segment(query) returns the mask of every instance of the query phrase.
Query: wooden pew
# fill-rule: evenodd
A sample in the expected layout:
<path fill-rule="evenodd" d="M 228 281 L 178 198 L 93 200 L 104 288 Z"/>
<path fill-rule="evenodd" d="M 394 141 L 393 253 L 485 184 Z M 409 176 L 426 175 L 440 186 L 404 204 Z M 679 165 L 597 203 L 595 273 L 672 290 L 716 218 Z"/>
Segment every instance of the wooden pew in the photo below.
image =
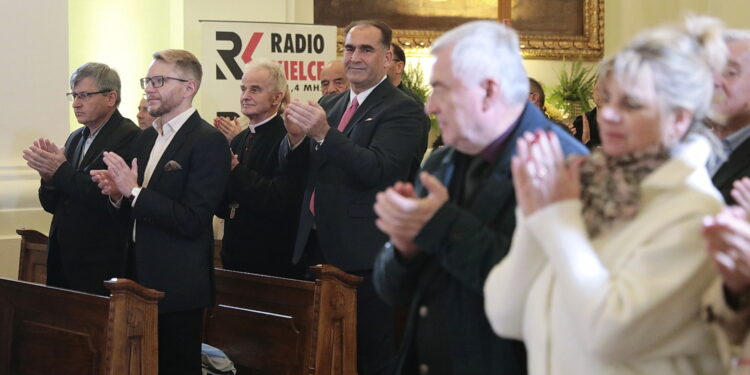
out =
<path fill-rule="evenodd" d="M 19 274 L 18 279 L 42 284 L 46 284 L 46 269 L 48 242 L 47 236 L 35 230 L 23 229 L 17 229 L 15 232 L 21 236 L 21 251 L 19 265 Z M 222 265 L 220 253 L 222 244 L 221 240 L 214 240 L 214 264 L 216 268 L 222 268 Z"/>
<path fill-rule="evenodd" d="M 207 311 L 204 323 L 204 342 L 223 350 L 235 364 L 239 375 L 248 374 L 356 374 L 356 285 L 362 281 L 360 277 L 347 274 L 331 265 L 322 265 L 311 268 L 316 281 L 301 281 L 219 269 L 215 269 L 216 305 Z M 46 275 L 46 266 L 39 261 L 46 261 L 47 237 L 37 231 L 17 230 L 22 237 L 21 261 L 34 264 L 22 264 L 20 270 L 34 269 L 39 272 L 19 271 L 19 278 Z M 43 254 L 27 255 L 23 253 L 34 253 L 43 248 Z M 220 241 L 215 248 L 220 250 Z"/>
<path fill-rule="evenodd" d="M 113 279 L 104 283 L 111 293 L 111 297 L 104 297 L 31 283 L 0 278 L 0 375 L 74 374 L 79 375 L 156 375 L 158 371 L 157 330 L 157 301 L 163 297 L 163 293 L 145 288 L 128 279 Z"/>
<path fill-rule="evenodd" d="M 19 264 L 18 280 L 20 280 L 42 284 L 46 284 L 46 279 L 48 240 L 47 236 L 35 230 L 19 229 L 15 232 L 21 236 L 21 248 Z"/>
<path fill-rule="evenodd" d="M 239 374 L 356 374 L 356 285 L 362 281 L 360 277 L 347 274 L 331 265 L 320 265 L 311 268 L 317 280 L 311 282 L 216 269 L 216 293 L 217 305 L 208 312 L 205 327 L 205 342 L 224 351 L 237 367 Z"/>

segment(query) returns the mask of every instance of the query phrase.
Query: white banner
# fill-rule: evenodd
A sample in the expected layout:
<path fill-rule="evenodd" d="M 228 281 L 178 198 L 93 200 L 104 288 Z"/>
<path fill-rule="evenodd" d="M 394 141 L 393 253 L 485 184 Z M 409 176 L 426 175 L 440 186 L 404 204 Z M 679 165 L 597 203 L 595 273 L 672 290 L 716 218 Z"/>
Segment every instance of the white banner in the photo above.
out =
<path fill-rule="evenodd" d="M 309 100 L 316 100 L 321 97 L 319 71 L 327 62 L 336 59 L 336 27 L 300 24 L 239 22 L 202 21 L 202 62 L 204 73 L 201 89 L 201 112 L 206 119 L 211 119 L 216 116 L 232 116 L 241 115 L 239 110 L 240 96 L 240 82 L 245 64 L 249 63 L 253 58 L 262 57 L 278 62 L 282 67 L 289 84 L 292 99 Z"/>

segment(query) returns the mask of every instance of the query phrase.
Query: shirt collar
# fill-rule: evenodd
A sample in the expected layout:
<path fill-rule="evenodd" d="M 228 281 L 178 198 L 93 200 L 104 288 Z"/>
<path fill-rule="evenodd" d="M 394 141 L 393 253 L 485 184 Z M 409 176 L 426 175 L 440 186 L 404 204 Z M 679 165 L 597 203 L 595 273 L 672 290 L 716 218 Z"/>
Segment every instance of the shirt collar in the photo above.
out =
<path fill-rule="evenodd" d="M 194 107 L 191 107 L 175 117 L 166 123 L 162 125 L 160 130 L 160 128 L 155 120 L 152 125 L 155 129 L 159 135 L 169 136 L 179 131 L 179 130 L 184 124 L 187 120 L 196 110 Z"/>
<path fill-rule="evenodd" d="M 519 124 L 520 120 L 523 115 L 521 115 L 513 122 L 511 126 L 507 129 L 497 138 L 493 141 L 480 152 L 481 157 L 486 161 L 491 163 L 497 160 L 505 146 L 506 142 L 510 136 Z"/>
<path fill-rule="evenodd" d="M 348 103 L 352 102 L 354 97 L 356 96 L 359 105 L 362 105 L 366 99 L 372 92 L 375 88 L 381 84 L 384 80 L 388 78 L 387 74 L 379 81 L 379 83 L 363 91 L 356 95 L 352 89 L 350 89 L 349 101 Z"/>
<path fill-rule="evenodd" d="M 262 125 L 265 124 L 271 120 L 279 114 L 273 114 L 267 118 L 255 124 L 249 124 L 248 127 L 249 128 L 251 133 L 256 133 L 256 129 Z"/>
<path fill-rule="evenodd" d="M 750 126 L 746 126 L 725 138 L 727 142 L 730 149 L 728 151 L 730 153 L 742 144 L 746 140 L 750 137 Z"/>

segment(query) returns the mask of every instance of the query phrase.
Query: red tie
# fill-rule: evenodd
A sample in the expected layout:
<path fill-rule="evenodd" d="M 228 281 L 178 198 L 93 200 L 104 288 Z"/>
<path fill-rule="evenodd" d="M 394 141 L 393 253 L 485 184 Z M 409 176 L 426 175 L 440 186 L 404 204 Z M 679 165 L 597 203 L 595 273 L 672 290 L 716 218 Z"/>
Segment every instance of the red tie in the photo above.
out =
<path fill-rule="evenodd" d="M 353 116 L 357 109 L 359 104 L 356 95 L 350 105 L 346 110 L 343 115 L 338 125 L 337 129 L 342 133 L 346 127 Z"/>
<path fill-rule="evenodd" d="M 346 127 L 356 111 L 359 105 L 356 95 L 350 105 L 346 110 L 343 115 L 337 127 L 338 132 L 343 132 Z M 315 190 L 313 190 L 310 200 L 309 205 L 310 212 L 315 216 Z"/>

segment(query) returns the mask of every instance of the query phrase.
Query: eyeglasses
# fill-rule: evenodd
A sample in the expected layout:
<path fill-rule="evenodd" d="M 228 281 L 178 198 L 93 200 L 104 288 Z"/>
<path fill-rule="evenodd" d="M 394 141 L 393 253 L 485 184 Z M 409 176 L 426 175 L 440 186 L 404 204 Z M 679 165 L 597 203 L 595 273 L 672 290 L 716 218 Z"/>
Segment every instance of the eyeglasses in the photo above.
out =
<path fill-rule="evenodd" d="M 140 82 L 142 89 L 146 89 L 149 83 L 151 84 L 153 88 L 157 88 L 161 87 L 165 84 L 166 80 L 170 79 L 182 82 L 189 82 L 189 80 L 181 79 L 179 78 L 160 75 L 157 76 L 140 78 Z"/>
<path fill-rule="evenodd" d="M 74 92 L 67 93 L 66 95 L 69 101 L 71 102 L 75 101 L 76 98 L 80 98 L 82 100 L 86 100 L 90 97 L 96 94 L 104 94 L 112 91 L 114 90 L 108 89 L 104 89 L 106 90 L 102 90 L 95 92 L 82 92 L 78 93 Z"/>

